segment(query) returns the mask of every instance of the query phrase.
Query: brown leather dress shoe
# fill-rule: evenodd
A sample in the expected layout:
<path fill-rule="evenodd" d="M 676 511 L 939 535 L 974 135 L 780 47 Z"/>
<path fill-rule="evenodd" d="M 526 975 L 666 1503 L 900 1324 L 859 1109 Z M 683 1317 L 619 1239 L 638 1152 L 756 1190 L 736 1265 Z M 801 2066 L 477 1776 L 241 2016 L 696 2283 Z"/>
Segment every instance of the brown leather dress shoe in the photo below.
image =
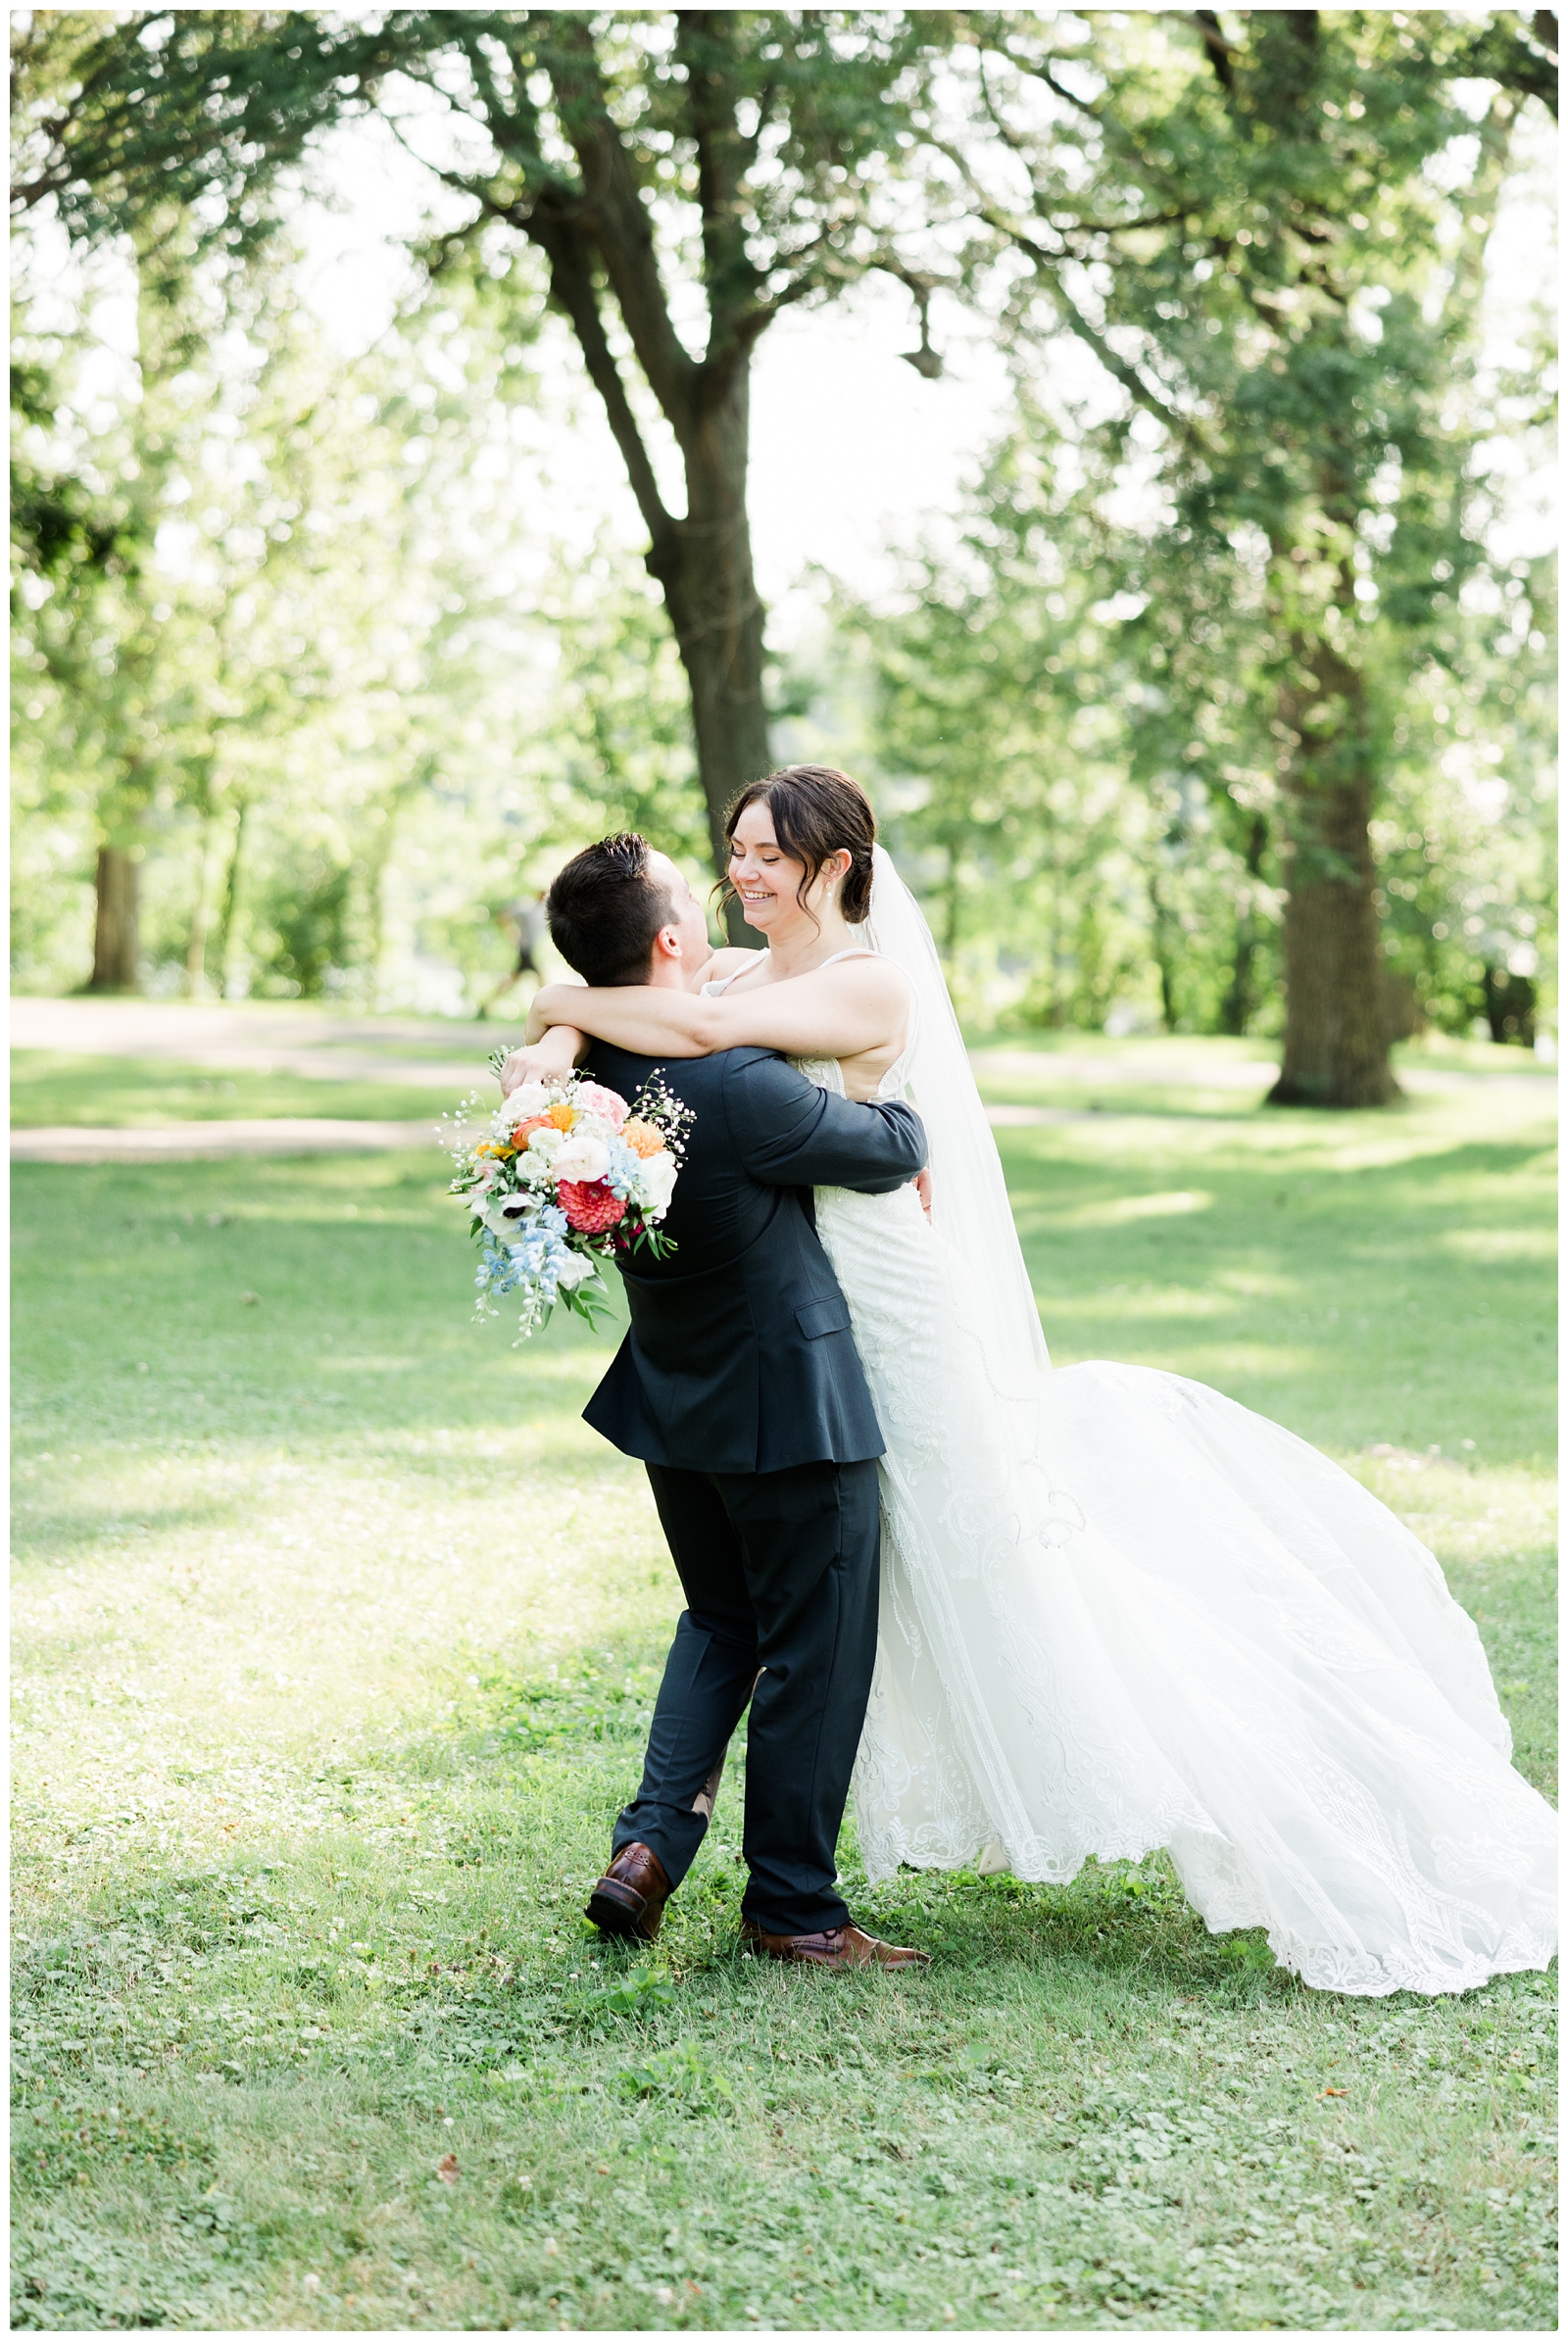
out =
<path fill-rule="evenodd" d="M 754 1921 L 743 1919 L 741 1936 L 743 1943 L 773 1958 L 836 1971 L 869 1967 L 902 1968 L 930 1966 L 930 1956 L 916 1949 L 893 1945 L 872 1936 L 852 1924 L 837 1928 L 796 1936 L 769 1933 Z"/>
<path fill-rule="evenodd" d="M 649 1847 L 637 1841 L 620 1849 L 593 1890 L 585 1914 L 605 1934 L 626 1938 L 637 1937 L 652 1940 L 658 1933 L 665 1901 L 673 1888 L 661 1862 Z"/>

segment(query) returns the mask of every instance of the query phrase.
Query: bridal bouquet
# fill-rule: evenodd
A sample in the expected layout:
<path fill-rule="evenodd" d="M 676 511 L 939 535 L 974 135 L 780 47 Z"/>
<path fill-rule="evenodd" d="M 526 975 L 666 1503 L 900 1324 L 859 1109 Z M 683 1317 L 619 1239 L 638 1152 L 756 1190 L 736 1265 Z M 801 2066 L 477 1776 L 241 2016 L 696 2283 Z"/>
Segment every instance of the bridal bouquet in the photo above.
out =
<path fill-rule="evenodd" d="M 658 1257 L 675 1248 L 660 1230 L 673 1192 L 691 1113 L 655 1074 L 631 1102 L 580 1073 L 518 1087 L 476 1131 L 461 1106 L 446 1137 L 454 1173 L 449 1192 L 467 1198 L 471 1232 L 480 1243 L 476 1310 L 482 1317 L 498 1315 L 494 1302 L 514 1292 L 520 1296 L 519 1341 L 546 1323 L 558 1301 L 595 1323 L 606 1302 L 600 1268 L 616 1256 L 645 1249 Z M 503 1059 L 499 1050 L 489 1062 L 498 1076 Z"/>

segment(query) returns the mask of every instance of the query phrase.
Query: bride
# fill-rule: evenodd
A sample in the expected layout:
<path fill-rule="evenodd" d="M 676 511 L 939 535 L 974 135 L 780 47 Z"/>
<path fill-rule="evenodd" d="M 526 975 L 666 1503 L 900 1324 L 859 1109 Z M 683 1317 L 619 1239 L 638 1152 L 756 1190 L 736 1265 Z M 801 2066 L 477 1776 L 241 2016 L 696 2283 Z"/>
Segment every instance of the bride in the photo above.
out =
<path fill-rule="evenodd" d="M 1464 1991 L 1500 1973 L 1546 1966 L 1554 1949 L 1554 1813 L 1509 1765 L 1511 1743 L 1476 1630 L 1415 1536 L 1345 1472 L 1282 1428 L 1184 1377 L 1102 1361 L 1052 1371 L 992 1139 L 926 924 L 875 836 L 870 805 L 844 773 L 797 765 L 743 791 L 731 814 L 728 885 L 768 949 L 720 951 L 700 993 L 554 986 L 539 992 L 509 1072 L 564 1068 L 592 1037 L 665 1058 L 751 1045 L 786 1051 L 816 1084 L 860 1098 L 908 1093 L 928 1129 L 930 1187 L 879 1196 L 819 1190 L 816 1225 L 844 1292 L 885 1440 L 880 1647 L 854 1786 L 861 1854 L 873 1881 L 909 1867 L 997 1871 L 1062 1884 L 1091 1857 L 1133 1860 L 1163 1846 L 1211 1931 L 1264 1926 L 1275 1956 L 1311 1986 L 1364 1995 Z"/>

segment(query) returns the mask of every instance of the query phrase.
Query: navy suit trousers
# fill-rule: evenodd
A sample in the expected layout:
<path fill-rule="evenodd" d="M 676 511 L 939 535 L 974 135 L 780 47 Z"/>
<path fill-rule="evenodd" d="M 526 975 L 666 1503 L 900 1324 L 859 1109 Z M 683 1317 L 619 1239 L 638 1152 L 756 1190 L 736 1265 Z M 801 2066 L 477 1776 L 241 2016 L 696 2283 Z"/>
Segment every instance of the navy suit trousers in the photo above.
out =
<path fill-rule="evenodd" d="M 879 1577 L 879 1508 L 876 1461 L 818 1461 L 761 1474 L 710 1473 L 646 1464 L 655 1499 L 688 1606 L 679 1620 L 653 1719 L 641 1786 L 614 1826 L 614 1848 L 646 1842 L 677 1886 L 690 1867 L 707 1829 L 727 1744 L 750 1700 L 744 1850 L 749 1875 L 743 1913 L 774 1933 L 801 1934 L 844 1925 L 850 1914 L 836 1887 L 836 1845 L 869 1692 L 876 1646 Z"/>

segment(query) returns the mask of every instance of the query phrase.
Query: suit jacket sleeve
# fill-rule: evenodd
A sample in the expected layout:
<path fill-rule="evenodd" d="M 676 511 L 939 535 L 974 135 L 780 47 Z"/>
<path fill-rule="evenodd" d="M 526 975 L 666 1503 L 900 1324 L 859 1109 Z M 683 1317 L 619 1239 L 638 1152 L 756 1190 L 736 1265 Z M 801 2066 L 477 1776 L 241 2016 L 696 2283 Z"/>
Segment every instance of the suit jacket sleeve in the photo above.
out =
<path fill-rule="evenodd" d="M 748 1174 L 764 1185 L 840 1187 L 870 1194 L 889 1193 L 911 1182 L 926 1161 L 924 1127 L 911 1107 L 902 1101 L 858 1103 L 819 1089 L 779 1055 L 734 1050 L 724 1076 L 725 1110 L 732 1139 Z"/>

